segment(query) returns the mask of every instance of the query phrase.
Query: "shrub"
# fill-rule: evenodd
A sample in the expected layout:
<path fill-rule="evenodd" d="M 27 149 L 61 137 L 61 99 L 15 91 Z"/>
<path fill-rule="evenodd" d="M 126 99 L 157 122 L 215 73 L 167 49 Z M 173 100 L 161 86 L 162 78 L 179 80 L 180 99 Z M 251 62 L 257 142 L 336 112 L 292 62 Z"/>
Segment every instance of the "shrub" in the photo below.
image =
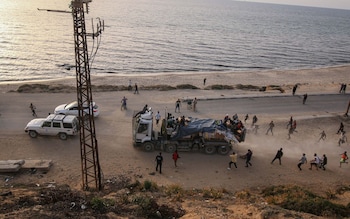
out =
<path fill-rule="evenodd" d="M 238 89 L 245 90 L 258 90 L 262 89 L 258 86 L 250 85 L 245 85 L 240 84 L 236 85 L 237 90 Z M 266 87 L 265 88 L 266 90 Z"/>
<path fill-rule="evenodd" d="M 179 89 L 199 89 L 199 88 L 193 85 L 189 84 L 179 84 L 181 85 L 177 85 L 176 88 Z"/>
<path fill-rule="evenodd" d="M 147 180 L 145 180 L 143 186 L 144 189 L 150 191 L 157 191 L 158 189 L 158 185 L 154 182 Z"/>
<path fill-rule="evenodd" d="M 158 208 L 158 205 L 155 200 L 151 197 L 146 195 L 138 194 L 133 197 L 131 202 L 137 205 L 137 214 L 147 218 L 148 217 L 156 212 Z"/>
<path fill-rule="evenodd" d="M 212 188 L 208 188 L 210 189 L 204 189 L 203 192 L 203 197 L 206 198 L 218 199 L 222 198 L 223 194 L 223 192 L 219 190 Z"/>
<path fill-rule="evenodd" d="M 233 86 L 227 85 L 222 85 L 218 84 L 216 85 L 212 85 L 211 88 L 213 90 L 230 90 L 234 89 Z"/>
<path fill-rule="evenodd" d="M 177 88 L 167 85 L 153 85 L 151 86 L 146 86 L 141 88 L 144 90 L 154 90 L 165 91 L 174 90 Z"/>
<path fill-rule="evenodd" d="M 304 212 L 314 214 L 320 216 L 342 217 L 350 215 L 350 208 L 345 206 L 333 203 L 326 199 L 302 188 L 297 186 L 273 186 L 267 188 L 262 191 L 263 196 L 265 197 L 268 203 L 278 205 L 286 209 Z"/>
<path fill-rule="evenodd" d="M 175 185 L 171 185 L 165 188 L 165 194 L 172 197 L 176 200 L 179 201 L 184 197 L 185 193 L 185 191 L 180 185 L 174 184 Z"/>
<path fill-rule="evenodd" d="M 101 213 L 105 213 L 107 210 L 109 206 L 114 205 L 114 202 L 112 200 L 108 199 L 104 199 L 97 197 L 93 197 L 90 202 L 92 209 Z"/>

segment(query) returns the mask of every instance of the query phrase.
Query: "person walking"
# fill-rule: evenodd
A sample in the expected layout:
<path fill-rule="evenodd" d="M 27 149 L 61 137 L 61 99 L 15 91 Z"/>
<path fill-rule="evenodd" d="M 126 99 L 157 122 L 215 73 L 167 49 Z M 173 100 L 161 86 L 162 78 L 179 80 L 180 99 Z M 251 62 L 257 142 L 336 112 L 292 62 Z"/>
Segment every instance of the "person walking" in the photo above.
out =
<path fill-rule="evenodd" d="M 161 117 L 159 110 L 155 116 L 156 124 L 157 128 L 159 124 L 159 122 L 161 118 Z"/>
<path fill-rule="evenodd" d="M 159 167 L 159 171 L 160 175 L 162 173 L 162 169 L 163 157 L 161 152 L 156 156 L 155 161 L 156 159 L 156 170 L 157 172 Z"/>
<path fill-rule="evenodd" d="M 247 113 L 245 116 L 244 122 L 246 123 L 247 119 L 248 121 L 249 116 Z"/>
<path fill-rule="evenodd" d="M 299 161 L 298 165 L 297 165 L 300 171 L 303 169 L 301 169 L 301 165 L 302 165 L 307 163 L 307 159 L 305 153 L 303 153 L 302 156 Z"/>
<path fill-rule="evenodd" d="M 347 142 L 347 138 L 345 134 L 346 132 L 345 131 L 341 131 L 340 136 L 338 142 L 338 146 L 342 146 L 340 145 L 344 143 Z"/>
<path fill-rule="evenodd" d="M 203 82 L 204 87 L 206 84 L 206 80 L 208 79 L 205 78 L 204 77 Z"/>
<path fill-rule="evenodd" d="M 342 83 L 340 88 L 339 93 L 343 93 L 344 94 L 346 90 L 346 85 L 347 87 L 346 83 Z"/>
<path fill-rule="evenodd" d="M 257 123 L 258 119 L 256 115 L 254 115 L 252 121 L 252 127 Z"/>
<path fill-rule="evenodd" d="M 340 126 L 336 134 L 338 134 L 344 131 L 344 125 L 342 121 L 340 124 Z"/>
<path fill-rule="evenodd" d="M 197 98 L 195 97 L 193 101 L 193 111 L 196 112 Z"/>
<path fill-rule="evenodd" d="M 36 117 L 37 117 L 36 110 L 35 112 L 36 108 L 31 102 L 29 108 L 30 108 L 33 116 Z"/>
<path fill-rule="evenodd" d="M 303 103 L 304 105 L 308 97 L 307 93 L 306 92 L 303 96 Z"/>
<path fill-rule="evenodd" d="M 176 149 L 172 155 L 172 159 L 174 160 L 174 164 L 176 168 L 177 166 L 177 161 L 180 157 L 177 150 Z"/>
<path fill-rule="evenodd" d="M 291 115 L 289 122 L 288 121 L 286 129 L 289 129 L 287 128 L 292 127 L 293 122 L 293 118 Z"/>
<path fill-rule="evenodd" d="M 231 155 L 229 155 L 231 159 L 231 161 L 229 163 L 229 167 L 226 169 L 230 170 L 231 169 L 231 165 L 234 164 L 235 168 L 237 168 L 237 163 L 236 165 L 237 161 L 237 155 L 234 151 Z"/>
<path fill-rule="evenodd" d="M 133 90 L 132 89 L 132 84 L 131 79 L 129 79 L 128 90 L 129 91 Z"/>
<path fill-rule="evenodd" d="M 252 166 L 252 164 L 250 163 L 252 156 L 253 153 L 252 152 L 249 148 L 248 151 L 245 156 L 246 158 L 246 166 L 244 167 L 248 167 L 248 165 Z"/>
<path fill-rule="evenodd" d="M 138 87 L 137 83 L 136 82 L 134 86 L 135 88 L 134 94 L 139 94 Z"/>
<path fill-rule="evenodd" d="M 277 158 L 279 161 L 280 166 L 281 164 L 281 159 L 283 155 L 283 151 L 282 150 L 284 149 L 280 148 L 277 152 L 274 158 L 271 162 L 272 165 L 273 163 Z"/>
<path fill-rule="evenodd" d="M 345 152 L 341 154 L 340 162 L 340 166 L 338 167 L 341 167 L 342 163 L 344 163 L 348 164 L 347 159 L 348 161 L 347 151 L 345 151 Z"/>
<path fill-rule="evenodd" d="M 269 128 L 267 130 L 266 135 L 268 135 L 268 133 L 270 130 L 273 136 L 273 130 L 274 126 L 275 126 L 273 121 L 272 120 L 269 124 Z"/>
<path fill-rule="evenodd" d="M 127 110 L 127 98 L 124 96 L 121 101 L 122 105 L 121 106 L 121 110 Z"/>
<path fill-rule="evenodd" d="M 326 170 L 325 166 L 327 165 L 328 160 L 326 155 L 324 153 L 323 156 L 320 167 L 321 168 L 325 171 Z"/>
<path fill-rule="evenodd" d="M 180 99 L 178 99 L 175 104 L 175 112 L 177 112 L 177 110 L 180 114 L 180 107 L 181 103 Z"/>
<path fill-rule="evenodd" d="M 292 92 L 293 97 L 294 96 L 298 86 L 296 83 L 293 87 Z"/>
<path fill-rule="evenodd" d="M 324 130 L 320 133 L 320 137 L 318 141 L 318 143 L 321 139 L 322 140 L 324 141 L 326 138 L 326 134 Z"/>
<path fill-rule="evenodd" d="M 292 126 L 291 126 L 288 131 L 288 141 L 291 137 L 291 134 L 293 134 L 294 130 Z"/>

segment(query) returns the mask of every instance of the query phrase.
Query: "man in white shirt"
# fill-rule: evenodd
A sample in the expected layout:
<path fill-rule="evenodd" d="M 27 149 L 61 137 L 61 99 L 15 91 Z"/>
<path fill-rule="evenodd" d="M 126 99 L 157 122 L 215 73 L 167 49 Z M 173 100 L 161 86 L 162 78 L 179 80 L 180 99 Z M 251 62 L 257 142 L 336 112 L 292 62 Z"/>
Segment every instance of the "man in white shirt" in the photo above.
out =
<path fill-rule="evenodd" d="M 318 170 L 320 163 L 320 159 L 315 152 L 314 157 L 314 158 L 310 163 L 310 168 L 308 169 L 312 170 L 312 166 L 315 166 L 316 168 L 316 170 Z"/>

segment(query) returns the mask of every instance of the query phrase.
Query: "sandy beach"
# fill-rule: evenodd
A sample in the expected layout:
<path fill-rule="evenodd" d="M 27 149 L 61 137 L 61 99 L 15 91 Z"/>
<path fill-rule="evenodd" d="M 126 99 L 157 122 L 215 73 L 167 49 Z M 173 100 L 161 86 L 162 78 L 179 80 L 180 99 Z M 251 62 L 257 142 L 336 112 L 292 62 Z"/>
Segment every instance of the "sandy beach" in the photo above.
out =
<path fill-rule="evenodd" d="M 350 185 L 350 165 L 345 164 L 339 169 L 339 155 L 345 151 L 350 151 L 349 142 L 338 146 L 339 135 L 336 134 L 340 121 L 344 123 L 346 131 L 350 129 L 350 118 L 342 116 L 347 108 L 344 103 L 344 110 L 326 114 L 315 112 L 311 115 L 307 113 L 299 113 L 295 116 L 293 112 L 284 113 L 268 112 L 257 113 L 261 129 L 258 134 L 248 133 L 246 141 L 233 147 L 240 154 L 245 154 L 248 148 L 253 150 L 253 167 L 245 168 L 243 159 L 238 159 L 238 169 L 227 170 L 229 156 L 208 155 L 197 153 L 182 153 L 178 168 L 174 167 L 170 154 L 164 154 L 164 174 L 149 174 L 155 172 L 154 160 L 157 152 L 148 153 L 134 148 L 132 144 L 131 120 L 133 112 L 142 109 L 145 103 L 157 110 L 161 110 L 163 116 L 166 110 L 172 111 L 177 98 L 187 99 L 197 97 L 199 110 L 197 113 L 186 110 L 184 103 L 182 114 L 206 118 L 223 119 L 224 114 L 215 111 L 219 100 L 234 98 L 248 98 L 271 96 L 271 97 L 290 96 L 294 85 L 299 84 L 296 95 L 311 94 L 332 94 L 345 95 L 350 101 L 349 94 L 338 94 L 341 82 L 349 84 L 350 66 L 317 69 L 256 72 L 196 74 L 160 74 L 149 76 L 136 75 L 105 77 L 92 76 L 92 85 L 128 86 L 129 80 L 139 85 L 140 95 L 127 91 L 95 92 L 92 96 L 99 106 L 101 114 L 96 120 L 97 137 L 99 141 L 100 161 L 105 180 L 122 173 L 140 180 L 151 180 L 160 185 L 178 184 L 187 189 L 212 187 L 217 188 L 224 188 L 231 191 L 238 191 L 248 188 L 259 188 L 271 185 L 299 185 L 320 193 L 338 185 Z M 23 130 L 28 121 L 33 118 L 29 108 L 31 101 L 37 108 L 38 117 L 46 117 L 57 105 L 77 99 L 74 92 L 44 93 L 36 92 L 19 93 L 15 92 L 22 83 L 0 83 L 0 144 L 2 149 L 0 160 L 27 159 L 52 159 L 53 165 L 48 173 L 40 175 L 23 173 L 14 175 L 9 182 L 1 181 L 2 186 L 19 183 L 34 183 L 43 184 L 49 182 L 63 183 L 79 189 L 81 185 L 81 177 L 79 143 L 79 137 L 69 138 L 66 142 L 54 137 L 39 137 L 32 140 Z M 320 156 L 327 154 L 329 161 L 326 171 L 309 170 L 309 164 L 304 165 L 301 172 L 296 166 L 302 153 L 306 153 L 308 160 L 312 160 L 314 152 Z M 228 85 L 235 86 L 240 85 L 268 86 L 274 85 L 282 88 L 284 92 L 268 89 L 264 92 L 246 89 L 218 90 L 208 89 L 213 85 Z M 199 88 L 193 90 L 179 89 L 167 91 L 145 90 L 148 86 L 161 85 L 175 85 L 190 84 Z M 44 84 L 54 86 L 75 86 L 75 78 L 40 82 L 25 82 L 25 84 Z M 298 120 L 298 131 L 288 141 L 286 125 L 291 114 Z M 270 163 L 276 152 L 281 146 L 285 150 L 281 165 Z M 120 111 L 120 101 L 123 96 L 128 97 L 128 111 Z M 274 135 L 265 135 L 266 128 L 272 119 L 275 123 Z M 322 129 L 328 134 L 324 141 L 318 141 Z M 224 111 L 233 115 L 234 107 L 227 107 Z M 205 109 L 200 106 L 210 99 L 213 105 L 206 105 Z M 238 116 L 243 120 L 245 113 Z M 251 123 L 252 114 L 247 122 Z M 206 77 L 206 85 L 202 84 Z"/>

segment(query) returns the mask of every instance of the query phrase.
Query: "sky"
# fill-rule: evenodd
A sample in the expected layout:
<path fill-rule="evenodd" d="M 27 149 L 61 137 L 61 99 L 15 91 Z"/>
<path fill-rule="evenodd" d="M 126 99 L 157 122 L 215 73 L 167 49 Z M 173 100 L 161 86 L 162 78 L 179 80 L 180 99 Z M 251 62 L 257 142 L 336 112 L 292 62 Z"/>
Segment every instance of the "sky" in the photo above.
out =
<path fill-rule="evenodd" d="M 350 10 L 350 0 L 244 0 L 247 1 L 257 2 L 266 3 L 270 3 L 283 4 L 294 5 L 311 6 L 315 7 L 332 8 L 345 9 Z"/>

